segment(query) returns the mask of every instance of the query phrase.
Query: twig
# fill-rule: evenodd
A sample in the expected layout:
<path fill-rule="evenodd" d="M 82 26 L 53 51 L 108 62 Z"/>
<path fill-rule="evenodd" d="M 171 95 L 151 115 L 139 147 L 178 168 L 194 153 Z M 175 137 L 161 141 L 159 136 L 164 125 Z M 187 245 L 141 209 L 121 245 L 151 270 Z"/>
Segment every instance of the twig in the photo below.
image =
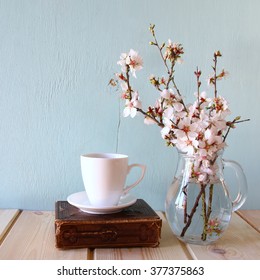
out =
<path fill-rule="evenodd" d="M 195 203 L 189 216 L 188 216 L 189 218 L 186 225 L 185 226 L 182 231 L 180 235 L 181 237 L 185 237 L 184 236 L 192 221 L 193 216 L 195 213 L 199 203 L 199 201 L 206 186 L 202 184 L 200 192 L 197 197 Z"/>
<path fill-rule="evenodd" d="M 241 117 L 236 117 L 232 122 L 228 122 L 228 126 L 229 126 L 227 131 L 225 135 L 223 137 L 223 141 L 224 143 L 229 133 L 231 128 L 234 128 L 234 125 L 238 123 L 242 123 L 248 121 L 250 121 L 250 119 L 239 120 L 240 118 Z"/>
<path fill-rule="evenodd" d="M 151 42 L 151 45 L 155 45 L 158 49 L 161 57 L 167 70 L 168 75 L 170 75 L 170 70 L 168 65 L 167 64 L 166 60 L 163 55 L 162 52 L 162 50 L 164 46 L 164 43 L 161 48 L 159 45 L 154 31 L 154 27 L 155 27 L 154 25 L 150 25 L 150 30 L 154 39 L 155 42 Z"/>
<path fill-rule="evenodd" d="M 202 194 L 202 212 L 204 225 L 203 227 L 203 231 L 201 237 L 202 240 L 205 241 L 207 237 L 207 221 L 206 204 L 206 196 L 205 189 L 204 187 Z"/>
<path fill-rule="evenodd" d="M 187 222 L 187 216 L 188 218 L 187 209 L 187 185 L 183 187 L 184 201 L 184 224 L 188 223 Z"/>
<path fill-rule="evenodd" d="M 214 95 L 216 99 L 217 96 L 217 73 L 216 75 L 217 67 L 217 55 L 218 54 L 214 53 L 214 60 L 213 58 L 214 64 L 214 68 L 213 66 L 214 74 Z"/>
<path fill-rule="evenodd" d="M 209 188 L 209 197 L 208 201 L 209 201 L 208 205 L 207 214 L 207 223 L 208 223 L 212 210 L 212 204 L 213 196 L 213 192 L 214 184 L 211 184 Z"/>
<path fill-rule="evenodd" d="M 150 118 L 155 121 L 158 126 L 163 127 L 164 127 L 164 124 L 156 119 L 154 116 L 150 115 L 146 112 L 139 108 L 135 107 L 137 110 L 137 111 L 141 113 L 145 116 L 149 118 Z"/>
<path fill-rule="evenodd" d="M 128 89 L 129 95 L 129 99 L 131 102 L 132 96 L 132 89 L 130 85 L 130 78 L 129 73 L 130 69 L 129 65 L 126 65 L 127 69 L 126 70 L 126 81 Z"/>

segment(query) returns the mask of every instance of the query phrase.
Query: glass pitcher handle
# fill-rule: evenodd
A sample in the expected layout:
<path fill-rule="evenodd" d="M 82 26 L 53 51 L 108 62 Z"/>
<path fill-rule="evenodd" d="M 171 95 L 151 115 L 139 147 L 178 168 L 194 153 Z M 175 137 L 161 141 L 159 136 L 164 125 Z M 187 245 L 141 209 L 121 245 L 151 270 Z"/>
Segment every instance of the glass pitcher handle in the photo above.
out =
<path fill-rule="evenodd" d="M 239 209 L 244 203 L 247 197 L 247 194 L 248 190 L 246 177 L 242 168 L 237 162 L 230 160 L 223 159 L 224 166 L 232 168 L 236 175 L 238 189 L 238 193 L 237 196 L 233 202 L 232 200 L 232 210 L 233 212 Z"/>

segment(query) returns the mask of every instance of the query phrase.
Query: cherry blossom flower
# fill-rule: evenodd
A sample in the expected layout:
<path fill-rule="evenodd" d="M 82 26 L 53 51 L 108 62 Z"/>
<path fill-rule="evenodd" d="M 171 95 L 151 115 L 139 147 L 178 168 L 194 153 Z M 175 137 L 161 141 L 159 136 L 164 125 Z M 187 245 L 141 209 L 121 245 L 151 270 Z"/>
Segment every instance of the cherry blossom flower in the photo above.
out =
<path fill-rule="evenodd" d="M 194 94 L 197 100 L 196 102 L 195 100 L 194 106 L 195 104 L 201 109 L 203 109 L 208 106 L 209 103 L 211 99 L 207 97 L 207 93 L 204 91 L 200 93 L 196 92 Z"/>
<path fill-rule="evenodd" d="M 180 151 L 187 154 L 188 155 L 193 155 L 195 150 L 198 148 L 199 141 L 195 139 L 197 138 L 193 136 L 193 137 L 185 135 L 184 136 L 177 139 L 173 139 L 172 141 Z"/>
<path fill-rule="evenodd" d="M 169 134 L 172 130 L 173 124 L 171 120 L 169 118 L 165 117 L 164 118 L 164 126 L 161 130 L 161 135 L 163 139 L 165 139 L 169 138 Z"/>
<path fill-rule="evenodd" d="M 164 99 L 169 99 L 171 95 L 171 90 L 167 89 L 165 89 L 161 92 L 160 93 L 161 97 L 166 98 Z"/>
<path fill-rule="evenodd" d="M 175 112 L 173 107 L 172 106 L 168 106 L 168 107 L 164 109 L 163 113 L 164 119 L 165 120 L 166 120 L 166 122 L 169 120 L 173 120 L 174 118 L 174 116 Z M 165 122 L 164 120 L 164 125 L 165 124 L 166 124 Z"/>
<path fill-rule="evenodd" d="M 182 54 L 184 53 L 182 45 L 178 43 L 173 43 L 169 38 L 168 43 L 164 56 L 165 59 L 169 59 L 170 61 L 175 62 L 175 61 L 180 64 L 184 61 L 183 60 L 181 57 Z"/>
<path fill-rule="evenodd" d="M 141 57 L 142 56 L 139 56 L 137 52 L 132 49 L 130 49 L 129 53 L 122 53 L 120 56 L 120 60 L 116 63 L 119 65 L 121 65 L 121 69 L 123 72 L 127 72 L 128 67 L 129 69 L 132 74 L 136 79 L 136 74 L 135 72 L 142 69 L 143 67 L 143 61 Z"/>
<path fill-rule="evenodd" d="M 129 65 L 132 75 L 136 78 L 136 74 L 135 72 L 142 69 L 143 67 L 143 61 L 141 57 L 139 56 L 137 52 L 132 49 L 131 49 L 127 57 L 126 58 L 126 64 Z"/>
<path fill-rule="evenodd" d="M 183 112 L 184 107 L 182 103 L 178 102 L 174 102 L 173 105 L 174 108 L 177 113 Z"/>
<path fill-rule="evenodd" d="M 214 106 L 214 108 L 216 111 L 216 113 L 221 112 L 226 112 L 228 115 L 230 112 L 230 111 L 228 107 L 228 103 L 225 99 L 224 97 L 219 96 L 217 97 L 216 97 L 212 100 L 211 105 L 212 106 Z"/>
<path fill-rule="evenodd" d="M 116 63 L 121 66 L 121 68 L 122 72 L 126 73 L 127 72 L 126 59 L 128 55 L 127 53 L 121 53 L 120 58 L 120 60 Z"/>
<path fill-rule="evenodd" d="M 175 133 L 178 139 L 179 137 L 180 139 L 184 137 L 192 138 L 196 138 L 198 136 L 198 132 L 197 131 L 198 125 L 195 121 L 195 123 L 192 123 L 190 118 L 188 117 L 184 117 L 186 118 L 181 119 L 178 124 L 177 129 L 174 130 Z"/>
<path fill-rule="evenodd" d="M 123 115 L 124 117 L 131 116 L 132 118 L 136 116 L 137 112 L 137 109 L 141 109 L 142 106 L 140 101 L 139 100 L 139 96 L 137 92 L 134 92 L 131 100 L 126 100 L 125 107 L 123 113 Z"/>

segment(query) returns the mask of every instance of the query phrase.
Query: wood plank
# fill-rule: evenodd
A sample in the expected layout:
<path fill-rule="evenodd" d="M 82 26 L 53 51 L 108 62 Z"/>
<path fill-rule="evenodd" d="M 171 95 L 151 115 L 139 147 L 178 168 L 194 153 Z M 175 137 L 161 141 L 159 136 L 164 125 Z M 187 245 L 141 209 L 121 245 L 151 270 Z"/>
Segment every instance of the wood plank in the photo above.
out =
<path fill-rule="evenodd" d="M 140 260 L 147 259 L 145 260 L 154 259 L 173 259 L 183 260 L 191 258 L 187 250 L 177 238 L 173 235 L 164 215 L 160 212 L 158 212 L 163 221 L 162 228 L 161 241 L 159 247 L 153 248 L 144 247 L 138 248 L 107 248 L 95 249 L 93 254 L 95 260 Z"/>
<path fill-rule="evenodd" d="M 87 259 L 88 253 L 88 249 L 66 250 L 60 250 L 55 247 L 55 230 L 54 221 L 55 217 L 53 212 L 39 212 L 23 211 L 10 231 L 4 240 L 0 248 L 0 259 L 14 259 L 18 260 L 23 259 L 28 259 L 32 260 L 39 259 Z"/>
<path fill-rule="evenodd" d="M 194 259 L 203 260 L 209 259 L 210 260 L 216 259 L 223 260 L 227 259 L 232 260 L 236 260 L 240 259 L 245 260 L 260 260 L 260 234 L 239 216 L 235 213 L 232 217 L 229 227 L 223 237 L 214 244 L 206 246 L 191 245 L 187 245 L 187 247 Z"/>
<path fill-rule="evenodd" d="M 236 213 L 239 215 L 246 221 L 254 228 L 260 233 L 260 210 L 240 210 Z"/>
<path fill-rule="evenodd" d="M 17 216 L 20 212 L 18 209 L 9 209 L 3 210 L 5 209 L 0 209 L 0 244 L 1 244 L 4 237 L 7 232 L 12 225 Z"/>

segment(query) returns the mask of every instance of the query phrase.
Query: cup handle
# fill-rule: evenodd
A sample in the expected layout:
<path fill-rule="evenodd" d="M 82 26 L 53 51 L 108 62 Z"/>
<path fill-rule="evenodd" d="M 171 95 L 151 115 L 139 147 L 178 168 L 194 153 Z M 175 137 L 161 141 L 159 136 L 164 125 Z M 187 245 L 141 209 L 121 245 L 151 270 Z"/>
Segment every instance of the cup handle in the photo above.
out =
<path fill-rule="evenodd" d="M 129 175 L 129 171 L 130 172 L 132 168 L 136 167 L 140 167 L 141 169 L 141 175 L 139 179 L 134 183 L 130 185 L 125 187 L 123 193 L 123 195 L 125 195 L 133 188 L 138 184 L 140 183 L 144 176 L 146 170 L 146 166 L 145 165 L 137 164 L 132 164 L 128 166 L 128 172 L 127 172 Z"/>

